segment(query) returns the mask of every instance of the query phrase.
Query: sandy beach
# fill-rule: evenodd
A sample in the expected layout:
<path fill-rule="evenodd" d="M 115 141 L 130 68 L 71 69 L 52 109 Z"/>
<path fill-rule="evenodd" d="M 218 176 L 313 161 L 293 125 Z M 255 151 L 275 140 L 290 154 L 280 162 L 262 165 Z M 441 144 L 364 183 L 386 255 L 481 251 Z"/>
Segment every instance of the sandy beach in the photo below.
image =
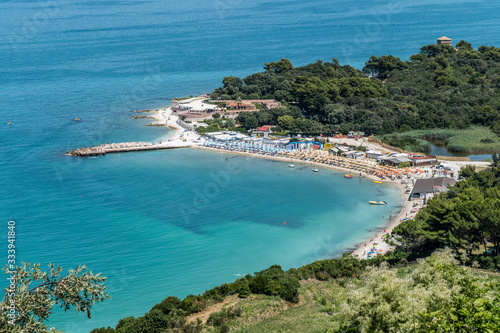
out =
<path fill-rule="evenodd" d="M 171 138 L 175 138 L 178 137 L 183 130 L 183 128 L 177 124 L 178 116 L 172 113 L 172 111 L 171 107 L 167 107 L 156 110 L 153 111 L 153 116 L 155 120 L 156 120 L 158 124 L 162 124 L 171 129 L 175 131 Z"/>

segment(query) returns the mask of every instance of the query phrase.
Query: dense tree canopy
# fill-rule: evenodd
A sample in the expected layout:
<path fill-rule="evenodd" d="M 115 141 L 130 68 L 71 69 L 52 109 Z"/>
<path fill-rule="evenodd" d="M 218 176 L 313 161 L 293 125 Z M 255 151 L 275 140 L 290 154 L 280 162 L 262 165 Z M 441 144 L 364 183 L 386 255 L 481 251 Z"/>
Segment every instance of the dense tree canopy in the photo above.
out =
<path fill-rule="evenodd" d="M 468 267 L 460 266 L 450 250 L 436 251 L 432 256 L 420 261 L 409 273 L 402 276 L 395 269 L 389 270 L 387 265 L 377 268 L 373 268 L 359 280 L 352 284 L 349 289 L 349 302 L 342 305 L 340 311 L 346 322 L 342 327 L 334 328 L 331 332 L 389 333 L 410 332 L 498 332 L 500 328 L 500 299 L 498 291 L 498 282 L 488 281 Z"/>
<path fill-rule="evenodd" d="M 389 73 L 394 70 L 403 70 L 408 68 L 408 64 L 400 60 L 400 58 L 391 55 L 386 56 L 380 56 L 382 57 L 371 56 L 369 60 L 365 65 L 363 71 L 368 73 L 373 76 L 384 79 L 388 77 Z"/>
<path fill-rule="evenodd" d="M 410 57 L 410 61 L 403 61 L 393 55 L 371 56 L 362 72 L 348 65 L 341 66 L 335 58 L 330 62 L 317 61 L 306 66 L 294 67 L 288 59 L 264 64 L 266 71 L 249 75 L 242 79 L 231 77 L 224 78 L 222 87 L 215 89 L 212 95 L 212 99 L 243 98 L 273 98 L 283 103 L 285 109 L 297 106 L 300 112 L 294 111 L 294 122 L 281 130 L 319 131 L 313 134 L 359 130 L 372 134 L 384 134 L 413 129 L 448 128 L 462 129 L 474 125 L 487 126 L 499 136 L 500 132 L 500 48 L 481 46 L 475 51 L 469 42 L 461 41 L 456 46 L 431 44 L 421 48 L 419 53 Z M 318 124 L 304 126 L 302 118 L 308 119 Z M 271 125 L 278 125 L 276 117 Z M 264 124 L 256 118 L 258 124 Z M 249 123 L 255 126 L 255 120 Z"/>
<path fill-rule="evenodd" d="M 447 192 L 435 197 L 428 202 L 426 209 L 420 211 L 414 219 L 404 222 L 394 229 L 393 233 L 398 236 L 404 250 L 408 252 L 423 252 L 442 247 L 449 247 L 457 251 L 464 251 L 469 254 L 481 247 L 486 251 L 487 244 L 491 244 L 493 256 L 498 256 L 500 252 L 500 165 L 496 154 L 492 166 L 482 172 L 476 173 L 474 167 L 469 166 L 461 171 L 460 177 L 464 178 Z"/>

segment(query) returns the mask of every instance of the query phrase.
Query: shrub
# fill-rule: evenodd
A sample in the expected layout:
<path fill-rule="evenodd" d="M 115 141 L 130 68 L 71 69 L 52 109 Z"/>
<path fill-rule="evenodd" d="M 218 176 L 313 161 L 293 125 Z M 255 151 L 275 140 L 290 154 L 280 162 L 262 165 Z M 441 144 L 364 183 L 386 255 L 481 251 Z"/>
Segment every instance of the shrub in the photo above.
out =
<path fill-rule="evenodd" d="M 136 320 L 137 319 L 131 316 L 129 317 L 127 317 L 120 320 L 116 326 L 115 329 L 118 330 L 122 328 L 125 328 L 133 324 Z"/>
<path fill-rule="evenodd" d="M 207 320 L 207 324 L 211 324 L 215 327 L 220 327 L 222 328 L 227 321 L 236 317 L 240 317 L 242 313 L 242 308 L 240 307 L 234 306 L 234 307 L 210 314 L 209 318 Z"/>
<path fill-rule="evenodd" d="M 190 295 L 189 295 L 179 304 L 179 308 L 184 311 L 188 314 L 199 312 L 203 310 L 204 308 L 204 303 L 200 296 Z"/>
<path fill-rule="evenodd" d="M 248 285 L 249 284 L 242 284 L 239 292 L 238 297 L 243 298 L 247 298 L 251 293 L 250 289 Z"/>
<path fill-rule="evenodd" d="M 161 311 L 165 314 L 169 314 L 172 310 L 177 309 L 181 303 L 180 299 L 174 296 L 169 296 L 161 302 L 153 306 L 152 310 L 157 309 Z"/>
<path fill-rule="evenodd" d="M 92 330 L 90 333 L 114 333 L 115 331 L 114 329 L 110 327 L 106 328 L 102 327 L 103 328 L 97 328 Z"/>

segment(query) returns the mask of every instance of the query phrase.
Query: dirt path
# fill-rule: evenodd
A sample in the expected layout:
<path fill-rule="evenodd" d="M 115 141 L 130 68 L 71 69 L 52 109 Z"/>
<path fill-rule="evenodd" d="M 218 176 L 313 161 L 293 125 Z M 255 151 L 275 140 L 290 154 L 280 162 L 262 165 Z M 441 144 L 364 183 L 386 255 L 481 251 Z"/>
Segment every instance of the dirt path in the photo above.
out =
<path fill-rule="evenodd" d="M 203 324 L 205 324 L 210 315 L 213 313 L 221 311 L 224 307 L 228 307 L 232 306 L 236 304 L 240 301 L 236 294 L 231 296 L 228 296 L 224 301 L 213 305 L 200 312 L 196 313 L 193 314 L 188 317 L 187 318 L 187 322 L 195 321 L 199 318 Z"/>

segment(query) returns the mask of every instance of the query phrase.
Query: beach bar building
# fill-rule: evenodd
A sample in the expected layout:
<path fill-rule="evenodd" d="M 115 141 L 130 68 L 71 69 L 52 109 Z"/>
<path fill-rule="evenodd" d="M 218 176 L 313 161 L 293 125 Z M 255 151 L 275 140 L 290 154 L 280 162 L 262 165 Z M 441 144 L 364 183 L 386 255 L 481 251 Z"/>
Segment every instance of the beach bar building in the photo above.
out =
<path fill-rule="evenodd" d="M 271 128 L 274 127 L 271 125 L 266 125 L 254 129 L 250 131 L 251 133 L 255 135 L 264 137 L 268 137 L 272 132 Z"/>
<path fill-rule="evenodd" d="M 391 157 L 385 156 L 387 157 L 382 157 L 380 158 L 380 162 L 382 165 L 386 165 L 394 167 L 398 167 L 398 165 L 405 163 L 409 163 L 411 166 L 412 161 L 409 159 L 405 157 Z"/>
<path fill-rule="evenodd" d="M 336 147 L 332 148 L 330 148 L 329 151 L 329 155 L 338 156 L 341 151 L 341 150 Z"/>
<path fill-rule="evenodd" d="M 301 150 L 310 149 L 322 149 L 322 143 L 320 142 L 307 141 L 304 141 L 300 142 L 295 142 L 289 143 L 290 150 L 291 149 L 297 149 Z"/>
<path fill-rule="evenodd" d="M 368 158 L 377 160 L 381 158 L 381 157 L 385 155 L 381 152 L 376 150 L 372 150 L 368 149 L 367 151 L 366 149 L 366 157 Z"/>
<path fill-rule="evenodd" d="M 422 155 L 414 155 L 409 158 L 411 159 L 414 166 L 420 166 L 425 165 L 432 164 L 436 163 L 436 158 L 424 156 Z"/>
<path fill-rule="evenodd" d="M 365 157 L 365 153 L 361 151 L 353 150 L 345 152 L 344 151 L 341 155 L 345 156 L 346 158 L 357 159 L 361 159 Z"/>
<path fill-rule="evenodd" d="M 456 181 L 452 178 L 446 177 L 437 177 L 439 178 L 421 179 L 417 179 L 414 186 L 410 196 L 409 200 L 417 199 L 421 199 L 428 200 L 435 195 L 448 190 L 448 186 L 454 185 Z"/>
<path fill-rule="evenodd" d="M 338 145 L 336 147 L 332 148 L 329 149 L 329 155 L 331 155 L 338 156 L 346 153 L 352 150 L 352 148 L 346 146 Z"/>

